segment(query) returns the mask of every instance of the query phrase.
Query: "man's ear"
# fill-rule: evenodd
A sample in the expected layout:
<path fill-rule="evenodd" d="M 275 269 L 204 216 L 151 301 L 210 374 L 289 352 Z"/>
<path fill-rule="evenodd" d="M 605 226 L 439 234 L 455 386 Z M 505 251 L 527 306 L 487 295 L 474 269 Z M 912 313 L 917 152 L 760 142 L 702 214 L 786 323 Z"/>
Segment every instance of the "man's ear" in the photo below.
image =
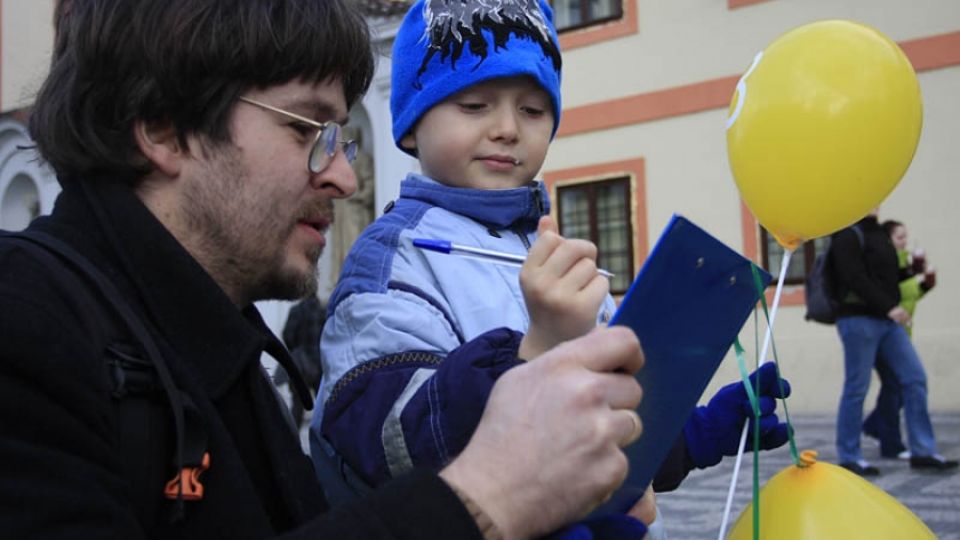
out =
<path fill-rule="evenodd" d="M 166 175 L 172 177 L 179 175 L 183 160 L 189 155 L 189 151 L 182 147 L 172 124 L 168 122 L 146 122 L 142 120 L 137 120 L 134 125 L 134 136 L 140 151 L 153 168 Z"/>

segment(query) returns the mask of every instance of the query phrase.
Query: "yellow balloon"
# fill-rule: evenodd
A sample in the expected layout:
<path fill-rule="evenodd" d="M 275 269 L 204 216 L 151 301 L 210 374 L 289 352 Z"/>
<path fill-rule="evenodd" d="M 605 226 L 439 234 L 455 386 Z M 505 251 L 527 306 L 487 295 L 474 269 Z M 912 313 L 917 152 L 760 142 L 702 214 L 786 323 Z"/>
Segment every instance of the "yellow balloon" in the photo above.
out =
<path fill-rule="evenodd" d="M 892 540 L 935 540 L 936 536 L 916 515 L 884 491 L 853 473 L 839 466 L 815 460 L 816 451 L 805 451 L 801 460 L 808 465 L 802 468 L 791 464 L 769 480 L 760 493 L 760 538 L 782 540 L 847 540 L 851 539 Z M 726 540 L 753 540 L 753 508 L 752 503 L 741 513 Z"/>
<path fill-rule="evenodd" d="M 728 159 L 742 198 L 761 224 L 785 247 L 792 249 L 807 240 L 823 236 L 856 222 L 874 208 L 893 190 L 910 164 L 918 142 L 922 124 L 922 105 L 919 86 L 913 67 L 897 44 L 875 29 L 851 21 L 831 20 L 804 25 L 783 35 L 758 54 L 738 84 L 731 103 L 727 126 Z"/>

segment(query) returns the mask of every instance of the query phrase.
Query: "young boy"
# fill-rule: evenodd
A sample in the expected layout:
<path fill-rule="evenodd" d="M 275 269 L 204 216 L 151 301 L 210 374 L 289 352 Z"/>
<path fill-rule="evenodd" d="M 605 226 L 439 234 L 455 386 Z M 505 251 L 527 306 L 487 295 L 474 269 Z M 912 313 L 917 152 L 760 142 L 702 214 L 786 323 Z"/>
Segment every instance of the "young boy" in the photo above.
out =
<path fill-rule="evenodd" d="M 419 158 L 423 174 L 410 174 L 403 182 L 397 203 L 362 234 L 346 259 L 339 282 L 330 299 L 329 320 L 322 339 L 324 375 L 312 430 L 326 438 L 366 481 L 377 484 L 415 465 L 438 467 L 457 454 L 471 436 L 494 380 L 503 372 L 556 343 L 585 333 L 614 313 L 606 279 L 597 273 L 593 244 L 560 238 L 547 218 L 543 236 L 535 243 L 538 221 L 549 211 L 546 191 L 533 177 L 539 172 L 560 116 L 560 57 L 548 12 L 533 3 L 511 3 L 515 10 L 497 23 L 481 11 L 454 14 L 431 11 L 435 3 L 413 5 L 398 33 L 394 51 L 392 104 L 395 140 L 401 149 Z M 523 270 L 422 251 L 411 245 L 412 238 L 438 238 L 529 257 Z M 450 21 L 453 14 L 468 22 L 479 20 L 483 30 Z M 482 9 L 478 2 L 452 6 Z M 480 48 L 488 52 L 479 59 L 470 54 Z M 491 331 L 503 327 L 527 332 Z M 382 448 L 373 448 L 370 441 L 382 441 Z"/>
<path fill-rule="evenodd" d="M 418 158 L 423 174 L 411 174 L 401 183 L 399 199 L 361 235 L 348 256 L 329 304 L 329 316 L 321 342 L 325 373 L 310 432 L 315 457 L 329 444 L 365 482 L 377 484 L 415 466 L 440 467 L 464 448 L 481 416 L 492 384 L 502 373 L 554 344 L 583 334 L 608 321 L 615 308 L 607 280 L 596 272 L 596 248 L 589 242 L 561 238 L 548 214 L 549 204 L 543 184 L 535 181 L 560 118 L 560 55 L 549 5 L 535 2 L 421 1 L 414 4 L 398 31 L 393 54 L 391 103 L 395 144 Z M 680 438 L 654 484 L 673 489 L 693 466 L 709 466 L 720 460 L 717 440 L 691 447 L 689 435 Z M 522 269 L 418 250 L 411 244 L 414 238 L 430 238 L 527 256 Z M 737 412 L 734 426 L 713 433 L 731 433 L 735 442 L 744 416 Z M 776 430 L 775 447 L 785 440 L 785 426 Z"/>

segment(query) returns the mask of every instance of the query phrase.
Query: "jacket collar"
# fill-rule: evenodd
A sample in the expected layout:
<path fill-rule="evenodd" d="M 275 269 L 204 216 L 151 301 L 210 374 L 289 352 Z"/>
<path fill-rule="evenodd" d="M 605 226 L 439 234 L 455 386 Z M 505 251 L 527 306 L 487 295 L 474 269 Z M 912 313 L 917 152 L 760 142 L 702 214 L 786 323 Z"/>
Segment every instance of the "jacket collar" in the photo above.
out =
<path fill-rule="evenodd" d="M 210 276 L 143 204 L 130 187 L 120 182 L 102 178 L 67 183 L 53 215 L 70 230 L 65 233 L 100 255 L 94 262 L 125 291 L 153 324 L 163 339 L 200 377 L 204 388 L 213 399 L 222 396 L 252 362 L 259 362 L 260 355 L 265 349 L 287 366 L 293 365 L 285 349 L 270 331 L 253 304 L 239 310 Z"/>
<path fill-rule="evenodd" d="M 401 198 L 415 199 L 473 219 L 491 227 L 500 229 L 518 227 L 527 230 L 535 230 L 540 217 L 550 212 L 549 199 L 545 188 L 541 182 L 535 181 L 524 187 L 500 190 L 484 190 L 447 186 L 425 176 L 411 173 L 401 182 L 400 193 Z"/>

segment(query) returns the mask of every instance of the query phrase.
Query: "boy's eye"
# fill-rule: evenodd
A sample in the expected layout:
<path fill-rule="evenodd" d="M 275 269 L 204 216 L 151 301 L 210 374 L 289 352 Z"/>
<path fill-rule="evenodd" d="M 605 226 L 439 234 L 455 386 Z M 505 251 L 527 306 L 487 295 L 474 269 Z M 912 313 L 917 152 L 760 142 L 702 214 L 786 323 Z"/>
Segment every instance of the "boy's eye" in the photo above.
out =
<path fill-rule="evenodd" d="M 529 106 L 522 106 L 521 109 L 526 114 L 537 117 L 541 116 L 545 114 L 545 109 L 537 107 Z"/>
<path fill-rule="evenodd" d="M 481 102 L 460 102 L 459 107 L 463 110 L 469 112 L 475 112 L 484 110 L 486 108 L 486 104 Z"/>

